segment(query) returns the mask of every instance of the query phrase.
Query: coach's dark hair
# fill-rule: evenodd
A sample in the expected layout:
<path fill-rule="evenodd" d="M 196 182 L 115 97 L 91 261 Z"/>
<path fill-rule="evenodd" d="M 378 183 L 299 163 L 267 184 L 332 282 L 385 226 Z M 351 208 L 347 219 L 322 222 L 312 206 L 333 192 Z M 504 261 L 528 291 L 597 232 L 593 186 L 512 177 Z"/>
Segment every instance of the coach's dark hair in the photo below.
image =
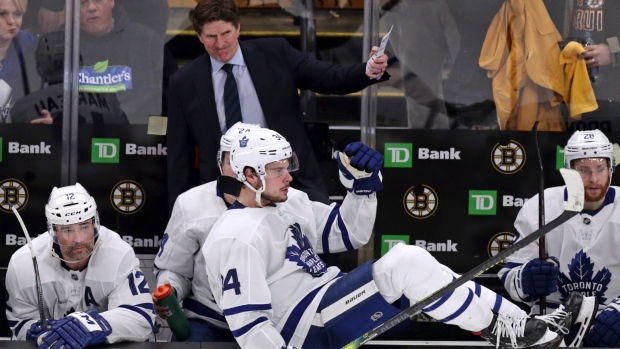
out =
<path fill-rule="evenodd" d="M 219 21 L 231 23 L 236 27 L 239 23 L 239 12 L 234 0 L 200 0 L 193 11 L 192 22 L 193 27 L 196 33 L 200 34 L 204 24 Z"/>

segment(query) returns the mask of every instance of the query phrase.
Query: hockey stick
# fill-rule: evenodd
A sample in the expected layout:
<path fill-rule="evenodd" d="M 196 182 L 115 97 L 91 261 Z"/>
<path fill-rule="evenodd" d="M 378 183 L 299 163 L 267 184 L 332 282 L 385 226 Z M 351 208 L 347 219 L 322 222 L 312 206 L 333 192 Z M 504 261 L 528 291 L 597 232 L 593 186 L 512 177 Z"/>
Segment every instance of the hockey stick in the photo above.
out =
<path fill-rule="evenodd" d="M 39 312 L 41 323 L 41 328 L 47 328 L 47 324 L 45 312 L 43 299 L 42 290 L 38 265 L 35 253 L 30 237 L 23 221 L 20 215 L 14 206 L 11 207 L 19 222 L 25 235 L 31 254 L 34 268 L 38 298 L 38 304 Z"/>
<path fill-rule="evenodd" d="M 543 236 L 581 212 L 584 204 L 584 186 L 580 174 L 574 170 L 561 168 L 560 171 L 564 179 L 568 193 L 562 214 L 546 225 L 542 227 L 515 243 L 509 248 L 501 252 L 482 263 L 471 270 L 463 274 L 452 282 L 444 286 L 412 306 L 402 311 L 385 322 L 381 325 L 367 332 L 352 342 L 344 346 L 342 349 L 355 349 L 379 335 L 383 333 L 421 311 L 430 304 L 434 302 L 481 274 L 512 254 Z"/>
<path fill-rule="evenodd" d="M 544 179 L 543 164 L 539 146 L 537 128 L 539 121 L 535 121 L 532 131 L 532 136 L 536 149 L 538 162 L 539 182 L 539 227 L 545 226 L 545 213 L 544 190 Z M 545 247 L 546 240 L 544 236 L 539 238 L 539 259 L 546 260 L 546 245 Z M 544 315 L 546 311 L 546 296 L 542 295 L 539 299 L 539 314 Z"/>

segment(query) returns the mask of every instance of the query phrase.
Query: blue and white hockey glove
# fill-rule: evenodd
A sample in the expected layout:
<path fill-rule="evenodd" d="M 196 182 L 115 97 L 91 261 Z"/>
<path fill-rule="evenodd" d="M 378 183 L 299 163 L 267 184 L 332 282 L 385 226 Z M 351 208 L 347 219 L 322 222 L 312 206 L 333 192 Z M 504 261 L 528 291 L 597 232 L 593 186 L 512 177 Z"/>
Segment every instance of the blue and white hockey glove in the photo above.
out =
<path fill-rule="evenodd" d="M 620 347 L 620 314 L 616 309 L 609 307 L 603 311 L 594 319 L 594 323 L 591 330 L 586 336 L 584 347 Z"/>
<path fill-rule="evenodd" d="M 360 142 L 355 142 L 346 146 L 343 152 L 336 152 L 336 157 L 340 174 L 340 180 L 347 190 L 358 195 L 369 195 L 382 189 L 383 188 L 380 170 L 383 164 L 384 158 L 382 154 Z"/>
<path fill-rule="evenodd" d="M 559 268 L 557 263 L 552 259 L 556 257 L 551 257 L 546 260 L 536 259 L 532 260 L 523 266 L 521 272 L 521 287 L 524 294 L 534 297 L 540 297 L 548 295 L 558 290 L 557 286 L 559 279 Z"/>
<path fill-rule="evenodd" d="M 38 349 L 46 349 L 48 348 L 57 349 L 61 348 L 66 349 L 82 349 L 90 345 L 105 343 L 107 336 L 111 334 L 112 330 L 108 322 L 95 310 L 89 310 L 86 312 L 74 312 L 63 318 L 56 321 L 49 331 L 43 333 L 37 338 Z"/>
<path fill-rule="evenodd" d="M 48 330 L 55 324 L 56 320 L 52 319 L 49 319 L 45 322 L 47 322 L 47 328 L 43 328 L 40 320 L 35 323 L 31 325 L 30 329 L 27 330 L 26 339 L 30 341 L 36 341 L 39 336 L 44 332 Z"/>

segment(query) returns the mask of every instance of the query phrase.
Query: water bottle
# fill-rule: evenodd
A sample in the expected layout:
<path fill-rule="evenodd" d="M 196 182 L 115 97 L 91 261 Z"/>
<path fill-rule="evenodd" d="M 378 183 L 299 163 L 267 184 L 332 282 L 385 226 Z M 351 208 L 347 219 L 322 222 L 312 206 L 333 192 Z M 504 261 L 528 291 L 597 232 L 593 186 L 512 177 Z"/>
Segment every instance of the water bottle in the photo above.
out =
<path fill-rule="evenodd" d="M 601 78 L 600 73 L 598 65 L 597 67 L 589 68 L 588 69 L 588 73 L 590 80 L 593 85 L 597 84 L 599 83 Z M 592 40 L 591 36 L 591 32 L 585 32 L 585 44 L 584 46 L 594 45 L 596 43 Z"/>
<path fill-rule="evenodd" d="M 167 306 L 170 312 L 169 316 L 166 320 L 172 333 L 175 337 L 177 341 L 182 341 L 191 335 L 191 328 L 187 318 L 182 310 L 176 297 L 172 290 L 172 288 L 168 283 L 157 288 L 153 295 L 158 300 L 156 305 Z"/>

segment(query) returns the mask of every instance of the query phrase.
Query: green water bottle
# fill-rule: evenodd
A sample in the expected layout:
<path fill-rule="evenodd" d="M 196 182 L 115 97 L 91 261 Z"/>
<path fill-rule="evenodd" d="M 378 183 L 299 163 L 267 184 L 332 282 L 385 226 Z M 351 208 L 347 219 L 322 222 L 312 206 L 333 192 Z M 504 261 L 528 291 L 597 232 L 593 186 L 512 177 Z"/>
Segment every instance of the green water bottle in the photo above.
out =
<path fill-rule="evenodd" d="M 153 295 L 158 300 L 156 305 L 167 306 L 170 312 L 166 321 L 177 341 L 183 341 L 191 335 L 191 328 L 187 318 L 182 310 L 176 297 L 172 290 L 172 288 L 168 283 L 157 288 Z"/>

